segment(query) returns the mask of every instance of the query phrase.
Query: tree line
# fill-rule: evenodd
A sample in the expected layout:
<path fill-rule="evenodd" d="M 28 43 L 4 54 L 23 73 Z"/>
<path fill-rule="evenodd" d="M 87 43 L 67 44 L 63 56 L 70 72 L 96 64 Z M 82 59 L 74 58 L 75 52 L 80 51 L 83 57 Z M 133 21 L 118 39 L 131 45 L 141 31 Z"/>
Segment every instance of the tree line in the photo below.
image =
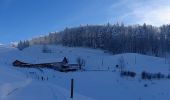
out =
<path fill-rule="evenodd" d="M 130 25 L 126 26 L 122 23 L 113 24 L 107 23 L 109 24 L 101 25 L 88 25 L 70 28 L 66 28 L 62 31 L 58 32 L 50 33 L 46 36 L 35 38 L 29 41 L 30 46 L 31 45 L 40 44 L 61 44 L 65 46 L 76 47 L 83 47 L 98 48 L 109 51 L 110 52 L 114 54 L 123 53 L 127 53 L 125 52 L 132 53 L 138 53 L 157 56 L 165 56 L 166 52 L 170 52 L 170 25 L 163 25 L 159 27 L 157 27 L 150 25 L 146 25 L 145 23 L 142 25 Z M 20 46 L 18 43 L 18 47 Z"/>

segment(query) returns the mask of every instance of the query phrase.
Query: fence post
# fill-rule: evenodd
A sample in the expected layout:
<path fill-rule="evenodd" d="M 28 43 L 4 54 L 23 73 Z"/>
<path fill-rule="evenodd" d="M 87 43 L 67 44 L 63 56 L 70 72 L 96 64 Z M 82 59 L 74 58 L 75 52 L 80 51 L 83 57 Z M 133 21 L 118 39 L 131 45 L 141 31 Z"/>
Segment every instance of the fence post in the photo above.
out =
<path fill-rule="evenodd" d="M 74 86 L 74 79 L 71 79 L 71 94 L 70 98 L 73 98 Z"/>

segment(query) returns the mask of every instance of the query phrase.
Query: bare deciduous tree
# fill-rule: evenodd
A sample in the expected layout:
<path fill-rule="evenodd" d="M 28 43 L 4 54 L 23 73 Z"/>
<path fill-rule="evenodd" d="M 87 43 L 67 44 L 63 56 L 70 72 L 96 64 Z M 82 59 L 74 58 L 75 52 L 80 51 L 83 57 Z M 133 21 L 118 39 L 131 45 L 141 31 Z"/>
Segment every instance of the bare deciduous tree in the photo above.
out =
<path fill-rule="evenodd" d="M 85 60 L 80 57 L 78 57 L 77 59 L 77 63 L 79 66 L 81 70 L 84 65 L 85 67 Z"/>

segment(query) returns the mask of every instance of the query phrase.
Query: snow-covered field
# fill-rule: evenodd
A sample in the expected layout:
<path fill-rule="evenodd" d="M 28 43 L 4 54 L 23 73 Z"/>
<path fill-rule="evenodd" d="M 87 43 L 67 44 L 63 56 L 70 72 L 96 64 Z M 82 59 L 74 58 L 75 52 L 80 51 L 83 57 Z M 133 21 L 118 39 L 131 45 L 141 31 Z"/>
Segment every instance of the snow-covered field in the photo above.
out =
<path fill-rule="evenodd" d="M 53 53 L 42 53 L 42 46 L 38 46 L 33 46 L 20 51 L 14 48 L 4 46 L 0 46 L 0 100 L 70 100 L 70 79 L 74 79 L 75 85 L 74 92 L 74 96 L 73 100 L 136 100 L 169 100 L 170 96 L 170 80 L 166 79 L 156 80 L 142 80 L 140 77 L 141 72 L 144 71 L 151 72 L 155 73 L 160 72 L 164 74 L 169 74 L 169 68 L 168 59 L 165 64 L 165 59 L 161 58 L 130 53 L 116 55 L 112 55 L 108 53 L 104 53 L 104 51 L 84 48 L 75 48 L 59 46 L 49 46 L 52 52 Z M 76 63 L 76 59 L 79 57 L 84 58 L 86 63 L 84 68 L 88 70 L 88 71 L 69 72 L 67 73 L 58 72 L 50 69 L 46 69 L 38 70 L 40 69 L 17 68 L 12 66 L 12 62 L 17 59 L 23 61 L 31 63 L 51 62 L 60 61 L 64 58 L 62 57 L 67 57 L 70 63 Z M 125 77 L 120 77 L 120 73 L 115 67 L 118 63 L 118 59 L 123 56 L 126 65 L 126 69 L 137 73 L 137 76 L 135 78 Z M 45 80 L 41 80 L 41 76 L 45 78 Z M 98 70 L 100 71 L 93 71 Z"/>

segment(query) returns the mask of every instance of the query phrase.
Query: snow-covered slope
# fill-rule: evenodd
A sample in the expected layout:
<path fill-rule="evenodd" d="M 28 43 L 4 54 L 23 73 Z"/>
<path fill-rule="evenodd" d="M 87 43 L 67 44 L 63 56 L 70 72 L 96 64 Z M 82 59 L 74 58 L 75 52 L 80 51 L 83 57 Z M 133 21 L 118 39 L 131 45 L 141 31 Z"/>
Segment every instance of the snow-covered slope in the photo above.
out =
<path fill-rule="evenodd" d="M 73 78 L 75 82 L 74 87 L 75 85 L 74 92 L 75 92 L 73 100 L 126 100 L 124 99 L 133 100 L 166 100 L 170 97 L 170 93 L 169 88 L 170 80 L 154 80 L 150 81 L 146 80 L 141 80 L 140 75 L 141 71 L 156 72 L 160 72 L 165 74 L 169 74 L 169 64 L 165 63 L 165 59 L 161 58 L 130 53 L 116 55 L 112 55 L 108 53 L 104 53 L 104 51 L 85 48 L 75 48 L 59 46 L 48 46 L 52 53 L 42 53 L 42 46 L 38 45 L 27 48 L 22 51 L 10 47 L 0 46 L 0 100 L 62 100 L 70 100 L 70 79 Z M 12 62 L 17 59 L 23 61 L 32 63 L 49 62 L 62 61 L 63 57 L 67 57 L 70 63 L 76 63 L 76 59 L 79 57 L 85 59 L 86 64 L 84 68 L 89 71 L 83 71 L 64 73 L 59 72 L 49 69 L 41 69 L 43 70 L 35 69 L 30 69 L 26 68 L 22 69 L 13 67 Z M 118 60 L 123 56 L 126 66 L 127 70 L 135 71 L 138 75 L 134 78 L 124 77 L 120 77 L 120 72 L 114 67 L 118 64 Z M 41 79 L 43 76 L 44 80 Z"/>

